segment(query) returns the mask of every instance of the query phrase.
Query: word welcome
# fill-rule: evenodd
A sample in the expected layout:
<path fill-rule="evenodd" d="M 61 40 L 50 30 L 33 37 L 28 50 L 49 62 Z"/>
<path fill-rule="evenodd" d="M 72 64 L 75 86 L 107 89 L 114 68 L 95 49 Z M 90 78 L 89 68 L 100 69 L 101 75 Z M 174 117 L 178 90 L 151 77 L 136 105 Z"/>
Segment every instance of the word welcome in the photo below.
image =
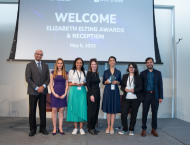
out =
<path fill-rule="evenodd" d="M 85 13 L 80 16 L 79 13 L 59 13 L 61 14 L 55 13 L 55 15 L 57 22 L 61 22 L 60 21 L 64 22 L 68 22 L 83 23 L 81 22 L 88 23 L 99 23 L 97 22 L 102 23 L 107 23 L 116 24 L 116 14 L 107 14 L 104 16 L 103 14 L 99 14 L 99 15 L 95 13 L 91 14 L 87 13 Z"/>

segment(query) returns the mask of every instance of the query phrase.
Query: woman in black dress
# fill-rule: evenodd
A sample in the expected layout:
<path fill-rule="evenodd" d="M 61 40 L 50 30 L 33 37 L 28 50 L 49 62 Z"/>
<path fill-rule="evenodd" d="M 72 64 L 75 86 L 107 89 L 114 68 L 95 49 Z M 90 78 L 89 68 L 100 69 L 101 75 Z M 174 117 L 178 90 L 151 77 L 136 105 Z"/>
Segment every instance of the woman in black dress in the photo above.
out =
<path fill-rule="evenodd" d="M 87 74 L 87 78 L 86 79 L 88 92 L 87 93 L 88 108 L 87 112 L 88 120 L 88 132 L 92 134 L 93 135 L 98 135 L 96 134 L 100 132 L 96 130 L 95 127 L 98 118 L 100 103 L 100 91 L 99 84 L 100 82 L 98 70 L 98 64 L 96 59 L 91 59 L 90 61 L 89 70 Z"/>

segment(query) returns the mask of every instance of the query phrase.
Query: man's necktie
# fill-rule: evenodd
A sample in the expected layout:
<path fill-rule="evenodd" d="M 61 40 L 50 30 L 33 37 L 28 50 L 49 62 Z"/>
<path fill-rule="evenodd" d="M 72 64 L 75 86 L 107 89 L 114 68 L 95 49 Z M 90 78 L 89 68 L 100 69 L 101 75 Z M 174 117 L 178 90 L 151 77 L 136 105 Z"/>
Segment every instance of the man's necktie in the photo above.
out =
<path fill-rule="evenodd" d="M 38 64 L 38 69 L 41 76 L 41 68 L 40 63 L 36 63 Z"/>

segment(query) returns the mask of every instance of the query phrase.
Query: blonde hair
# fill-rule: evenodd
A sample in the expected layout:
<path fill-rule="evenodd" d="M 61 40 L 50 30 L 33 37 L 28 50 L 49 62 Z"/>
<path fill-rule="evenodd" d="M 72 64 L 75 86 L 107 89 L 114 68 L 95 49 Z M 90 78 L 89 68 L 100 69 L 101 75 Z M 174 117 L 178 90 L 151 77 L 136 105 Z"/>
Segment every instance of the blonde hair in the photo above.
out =
<path fill-rule="evenodd" d="M 58 61 L 60 61 L 61 60 L 63 64 L 62 71 L 62 75 L 64 79 L 68 80 L 67 74 L 65 70 L 65 64 L 63 59 L 62 58 L 58 58 L 55 63 L 53 76 L 53 80 L 57 75 L 58 70 L 57 65 Z"/>

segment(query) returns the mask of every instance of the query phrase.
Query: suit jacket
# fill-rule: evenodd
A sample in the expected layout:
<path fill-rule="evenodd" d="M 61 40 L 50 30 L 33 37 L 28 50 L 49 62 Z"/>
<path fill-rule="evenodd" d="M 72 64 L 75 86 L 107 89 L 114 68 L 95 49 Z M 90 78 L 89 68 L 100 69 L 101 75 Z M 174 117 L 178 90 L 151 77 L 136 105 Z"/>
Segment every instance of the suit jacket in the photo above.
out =
<path fill-rule="evenodd" d="M 134 90 L 134 94 L 136 94 L 138 101 L 141 102 L 144 100 L 143 93 L 143 88 L 142 79 L 140 75 L 134 75 L 134 83 L 135 85 Z M 122 99 L 122 101 L 124 101 L 127 93 L 125 90 L 125 87 L 126 89 L 129 74 L 124 74 L 126 75 L 123 75 L 121 86 L 121 90 L 124 92 Z"/>
<path fill-rule="evenodd" d="M 44 84 L 46 85 L 46 89 L 45 87 L 44 90 L 42 94 L 47 94 L 48 92 L 48 91 L 47 87 L 50 81 L 50 78 L 49 69 L 48 65 L 42 62 L 41 63 L 42 70 L 41 75 L 40 75 L 37 65 L 35 61 L 31 61 L 33 62 L 27 64 L 25 73 L 26 81 L 28 84 L 28 94 L 31 95 L 39 95 L 39 94 L 35 89 L 38 85 L 38 87 L 43 85 Z"/>
<path fill-rule="evenodd" d="M 158 99 L 163 99 L 163 85 L 161 72 L 155 69 L 154 70 L 154 75 L 155 91 L 155 96 L 157 100 L 158 101 L 160 100 Z M 144 97 L 146 96 L 146 92 L 147 78 L 147 70 L 145 70 L 140 73 L 140 74 L 142 78 L 143 84 L 143 93 Z"/>

